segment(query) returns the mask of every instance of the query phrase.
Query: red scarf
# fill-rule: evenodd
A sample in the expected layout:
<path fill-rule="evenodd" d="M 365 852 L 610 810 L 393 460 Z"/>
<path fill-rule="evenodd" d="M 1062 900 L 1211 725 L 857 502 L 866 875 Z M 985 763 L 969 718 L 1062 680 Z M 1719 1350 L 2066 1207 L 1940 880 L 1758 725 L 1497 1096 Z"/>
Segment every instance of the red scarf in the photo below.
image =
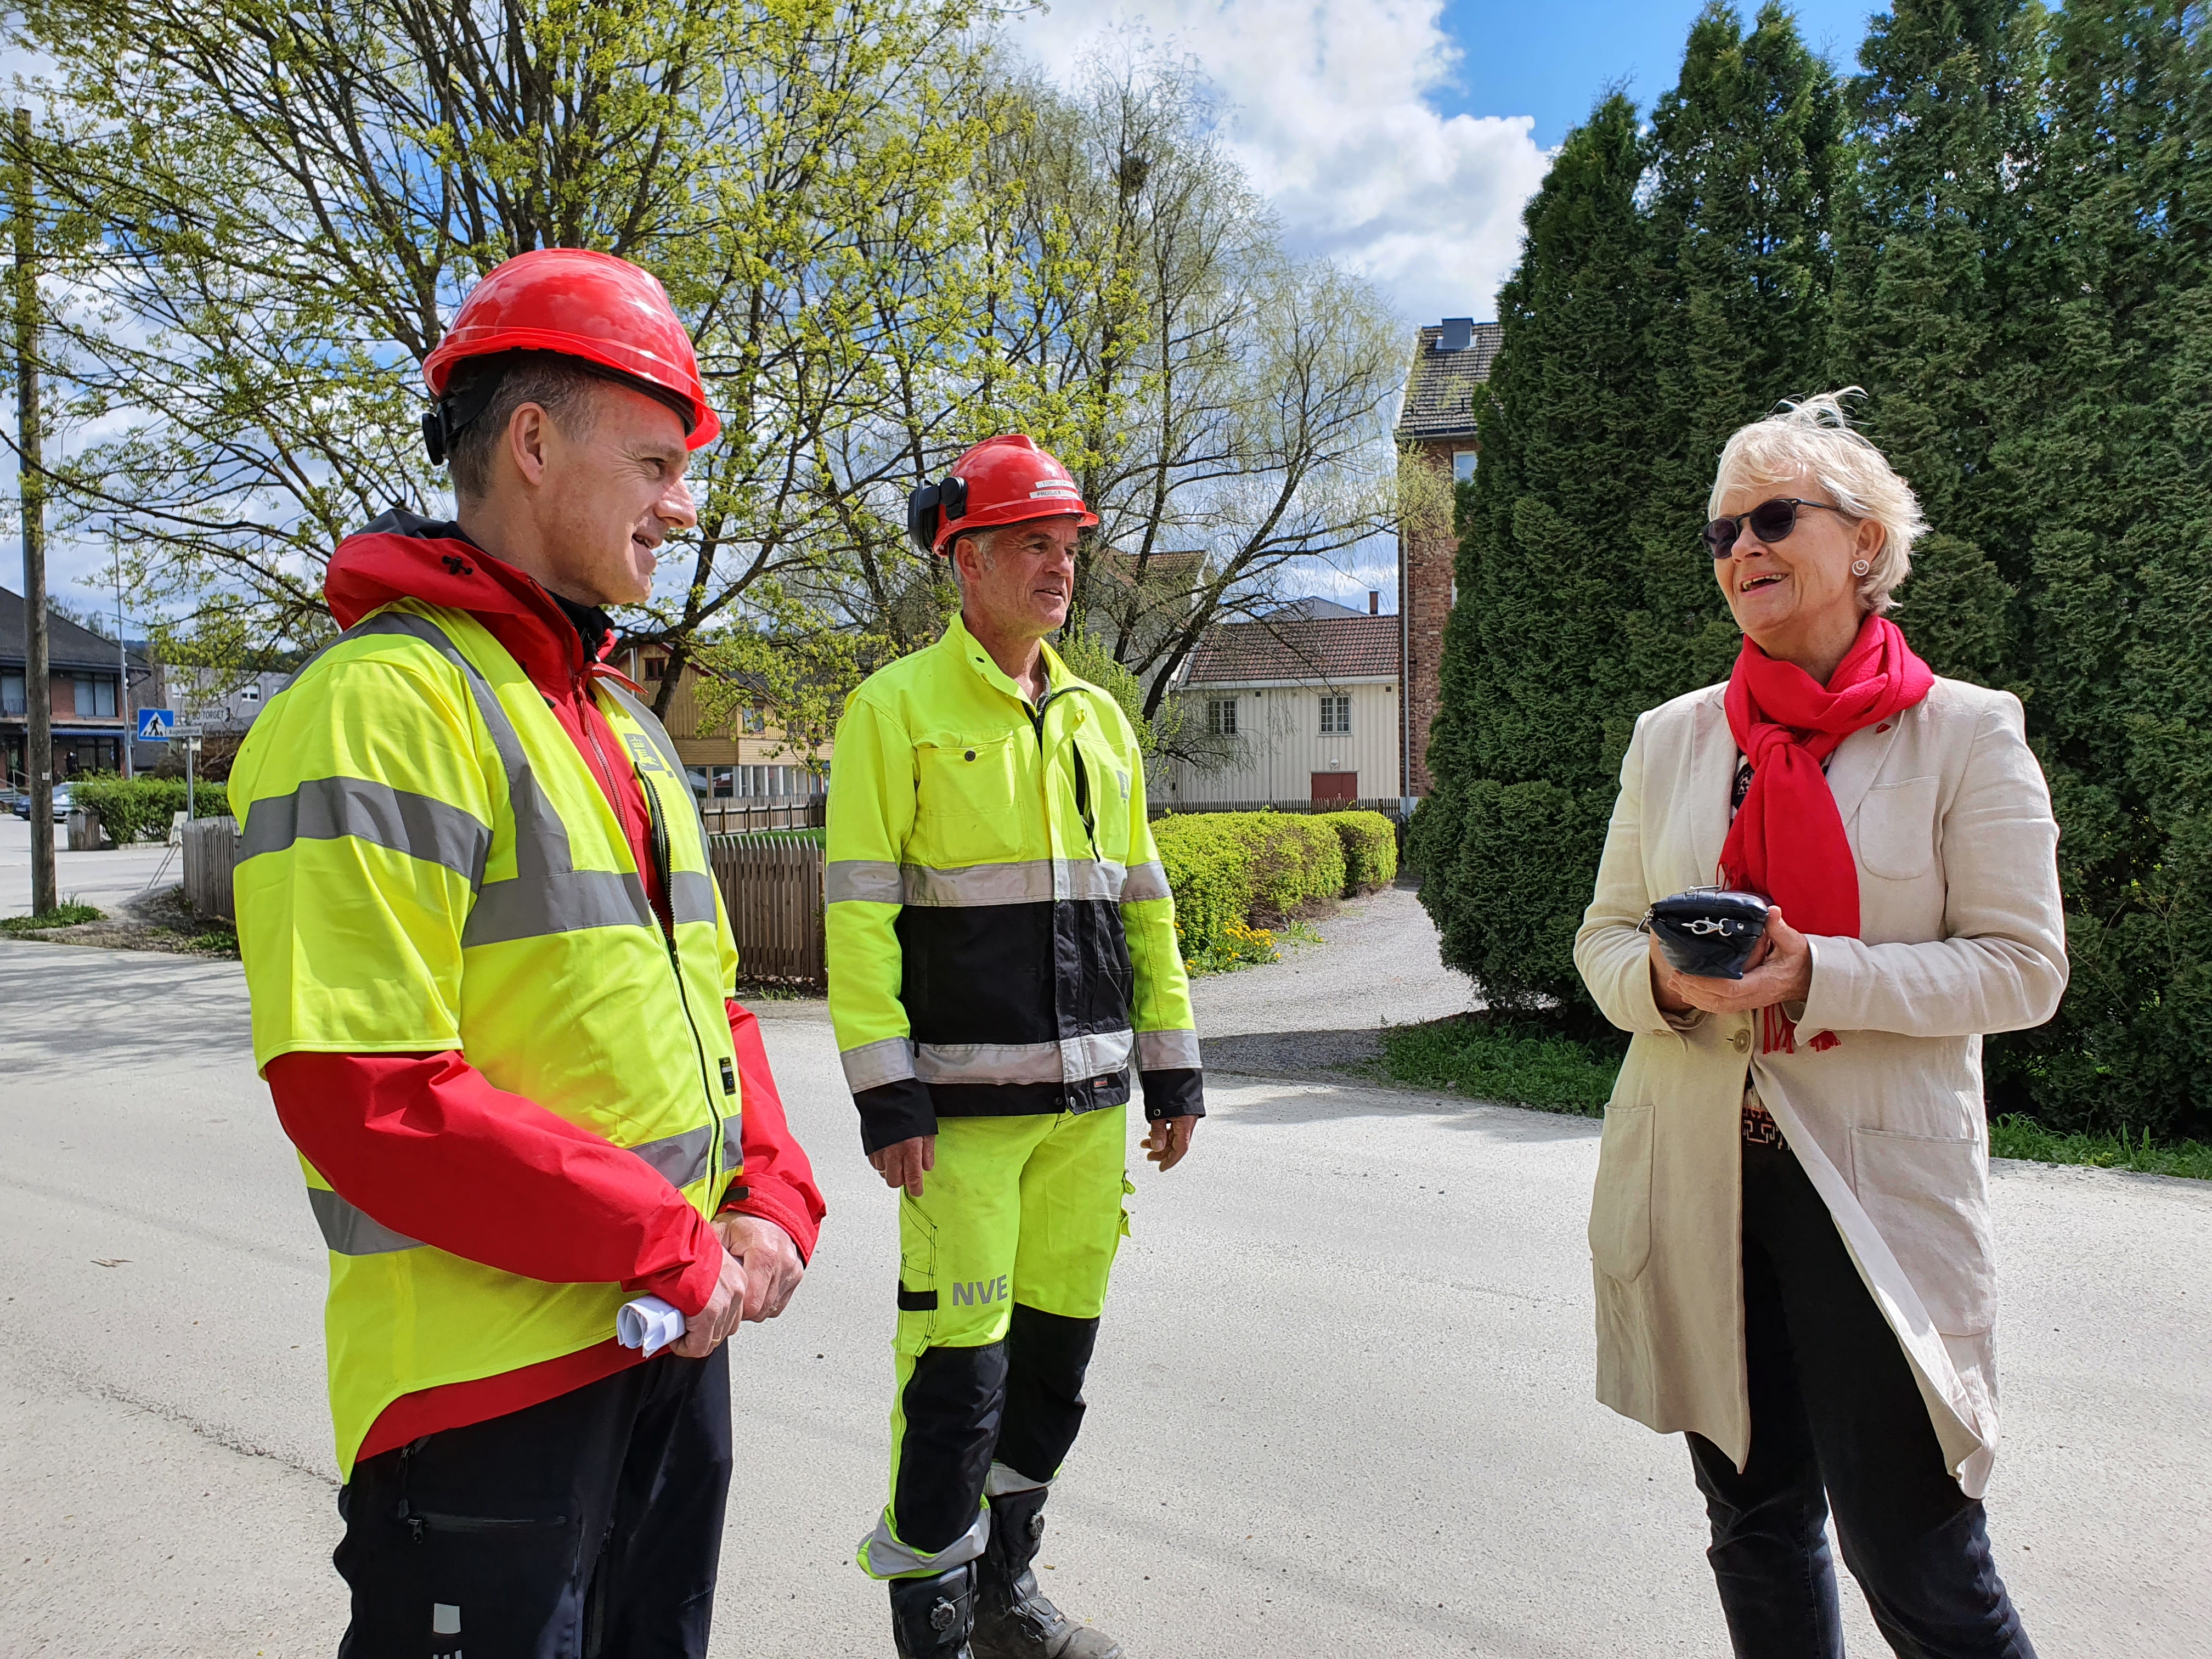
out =
<path fill-rule="evenodd" d="M 1825 689 L 1796 665 L 1774 659 L 1746 637 L 1726 691 L 1725 706 L 1733 739 L 1753 768 L 1752 781 L 1723 848 L 1718 877 L 1725 885 L 1765 896 L 1802 933 L 1858 937 L 1862 921 L 1856 863 L 1821 764 L 1847 736 L 1919 702 L 1933 684 L 1934 676 L 1893 623 L 1870 614 Z M 1794 1024 L 1777 1005 L 1765 1010 L 1763 1052 L 1795 1052 Z M 1834 1033 L 1823 1030 L 1811 1040 L 1816 1051 L 1837 1046 Z"/>

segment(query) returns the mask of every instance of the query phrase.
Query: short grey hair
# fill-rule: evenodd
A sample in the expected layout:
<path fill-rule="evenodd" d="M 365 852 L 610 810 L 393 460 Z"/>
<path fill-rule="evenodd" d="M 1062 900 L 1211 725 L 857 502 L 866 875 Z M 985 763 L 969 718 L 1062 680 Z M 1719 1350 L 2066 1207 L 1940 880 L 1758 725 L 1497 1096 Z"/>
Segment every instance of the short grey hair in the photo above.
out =
<path fill-rule="evenodd" d="M 493 459 L 515 411 L 527 403 L 540 407 L 568 441 L 580 442 L 590 436 L 595 424 L 597 388 L 605 379 L 570 365 L 551 352 L 515 353 L 512 358 L 488 360 L 480 372 L 499 376 L 498 386 L 480 414 L 453 438 L 447 459 L 456 498 L 462 502 L 481 499 L 491 487 Z"/>
<path fill-rule="evenodd" d="M 1717 515 L 1723 496 L 1743 485 L 1784 483 L 1808 473 L 1844 513 L 1855 519 L 1879 522 L 1887 532 L 1883 546 L 1858 584 L 1862 608 L 1879 616 L 1893 608 L 1894 590 L 1910 575 L 1911 547 L 1929 528 L 1914 491 L 1875 446 L 1851 426 L 1843 399 L 1865 395 L 1862 388 L 1853 386 L 1782 403 L 1774 414 L 1737 429 L 1723 447 L 1709 499 L 1708 516 Z"/>

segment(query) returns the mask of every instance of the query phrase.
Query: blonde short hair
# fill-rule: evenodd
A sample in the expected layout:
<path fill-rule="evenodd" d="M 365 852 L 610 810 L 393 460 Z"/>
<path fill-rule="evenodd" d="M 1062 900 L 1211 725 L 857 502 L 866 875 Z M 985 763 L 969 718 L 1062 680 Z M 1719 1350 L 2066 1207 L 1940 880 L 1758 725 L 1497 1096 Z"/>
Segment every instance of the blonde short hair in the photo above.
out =
<path fill-rule="evenodd" d="M 1717 515 L 1723 495 L 1742 485 L 1783 483 L 1808 472 L 1844 512 L 1856 520 L 1878 521 L 1887 532 L 1883 545 L 1858 585 L 1862 606 L 1878 615 L 1893 608 L 1894 591 L 1911 573 L 1911 548 L 1929 528 L 1913 490 L 1871 441 L 1852 428 L 1842 399 L 1865 393 L 1854 386 L 1783 403 L 1775 414 L 1738 429 L 1723 447 L 1708 504 L 1708 515 Z"/>

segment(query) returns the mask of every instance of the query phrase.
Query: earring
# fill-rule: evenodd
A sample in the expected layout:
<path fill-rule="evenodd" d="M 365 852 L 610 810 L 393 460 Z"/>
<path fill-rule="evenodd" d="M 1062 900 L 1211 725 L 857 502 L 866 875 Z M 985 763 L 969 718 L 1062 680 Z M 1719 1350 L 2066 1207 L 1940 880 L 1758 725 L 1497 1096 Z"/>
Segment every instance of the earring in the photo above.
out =
<path fill-rule="evenodd" d="M 1851 568 L 1854 574 L 1862 577 L 1867 575 L 1870 570 L 1870 562 L 1863 558 L 1853 562 Z"/>

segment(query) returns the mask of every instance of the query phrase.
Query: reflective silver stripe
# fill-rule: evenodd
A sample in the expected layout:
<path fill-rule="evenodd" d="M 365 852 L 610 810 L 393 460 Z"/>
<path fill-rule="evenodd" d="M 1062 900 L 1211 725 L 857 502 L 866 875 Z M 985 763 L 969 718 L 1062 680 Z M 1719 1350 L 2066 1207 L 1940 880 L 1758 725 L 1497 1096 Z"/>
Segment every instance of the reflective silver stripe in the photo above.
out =
<path fill-rule="evenodd" d="M 679 870 L 672 872 L 670 878 L 672 917 L 674 923 L 700 922 L 713 923 L 716 918 L 716 887 L 714 877 L 703 872 Z"/>
<path fill-rule="evenodd" d="M 1069 1082 L 1100 1077 L 1121 1071 L 1127 1066 L 1133 1044 L 1133 1033 L 1125 1030 L 1030 1044 L 921 1044 L 915 1048 L 914 1073 L 930 1084 L 1006 1084 Z"/>
<path fill-rule="evenodd" d="M 1114 901 L 1121 897 L 1127 872 L 1120 863 L 1087 860 L 1042 860 L 941 869 L 909 864 L 902 867 L 903 903 L 917 907 L 951 908 L 1047 902 L 1058 899 Z"/>
<path fill-rule="evenodd" d="M 463 929 L 463 946 L 472 947 L 597 927 L 638 925 L 639 915 L 652 915 L 641 879 L 633 872 L 570 870 L 486 884 Z"/>
<path fill-rule="evenodd" d="M 854 902 L 900 904 L 903 902 L 901 869 L 897 865 L 883 861 L 862 860 L 837 860 L 826 864 L 824 879 L 826 902 Z"/>
<path fill-rule="evenodd" d="M 1136 1042 L 1137 1063 L 1140 1071 L 1147 1073 L 1172 1070 L 1200 1068 L 1200 1048 L 1194 1030 L 1175 1030 L 1139 1032 Z"/>
<path fill-rule="evenodd" d="M 383 611 L 349 630 L 341 639 L 380 635 L 414 637 L 459 667 L 507 776 L 515 840 L 516 877 L 483 884 L 464 930 L 465 948 L 605 925 L 657 927 L 641 880 L 632 872 L 576 871 L 567 831 L 529 764 L 519 732 L 488 680 L 437 624 L 410 611 Z"/>
<path fill-rule="evenodd" d="M 1035 1480 L 995 1460 L 989 1466 L 985 1488 L 986 1498 L 992 1498 L 1042 1489 L 1050 1486 L 1051 1482 Z"/>
<path fill-rule="evenodd" d="M 334 1191 L 310 1187 L 307 1191 L 314 1217 L 330 1251 L 347 1256 L 361 1256 L 422 1248 L 421 1242 L 392 1231 L 380 1224 Z"/>
<path fill-rule="evenodd" d="M 714 1128 L 708 1123 L 680 1134 L 643 1144 L 629 1149 L 656 1170 L 672 1186 L 679 1188 L 706 1177 L 709 1173 Z"/>
<path fill-rule="evenodd" d="M 1124 904 L 1167 898 L 1171 896 L 1167 877 L 1162 864 L 1156 860 L 1129 868 L 1120 897 Z"/>
<path fill-rule="evenodd" d="M 353 838 L 374 843 L 459 872 L 474 888 L 481 886 L 491 829 L 470 813 L 434 798 L 363 779 L 335 776 L 302 781 L 290 795 L 255 800 L 248 808 L 242 855 L 246 859 L 287 849 L 298 839 L 323 840 Z"/>
<path fill-rule="evenodd" d="M 867 1574 L 880 1580 L 919 1572 L 941 1573 L 981 1556 L 988 1544 L 991 1513 L 987 1504 L 979 1503 L 977 1520 L 964 1534 L 940 1552 L 931 1553 L 918 1551 L 896 1538 L 887 1509 L 873 1530 L 860 1540 L 856 1549 L 856 1559 Z"/>
<path fill-rule="evenodd" d="M 854 1093 L 914 1078 L 916 1074 L 912 1045 L 907 1038 L 895 1036 L 841 1052 L 840 1057 L 849 1091 Z"/>

